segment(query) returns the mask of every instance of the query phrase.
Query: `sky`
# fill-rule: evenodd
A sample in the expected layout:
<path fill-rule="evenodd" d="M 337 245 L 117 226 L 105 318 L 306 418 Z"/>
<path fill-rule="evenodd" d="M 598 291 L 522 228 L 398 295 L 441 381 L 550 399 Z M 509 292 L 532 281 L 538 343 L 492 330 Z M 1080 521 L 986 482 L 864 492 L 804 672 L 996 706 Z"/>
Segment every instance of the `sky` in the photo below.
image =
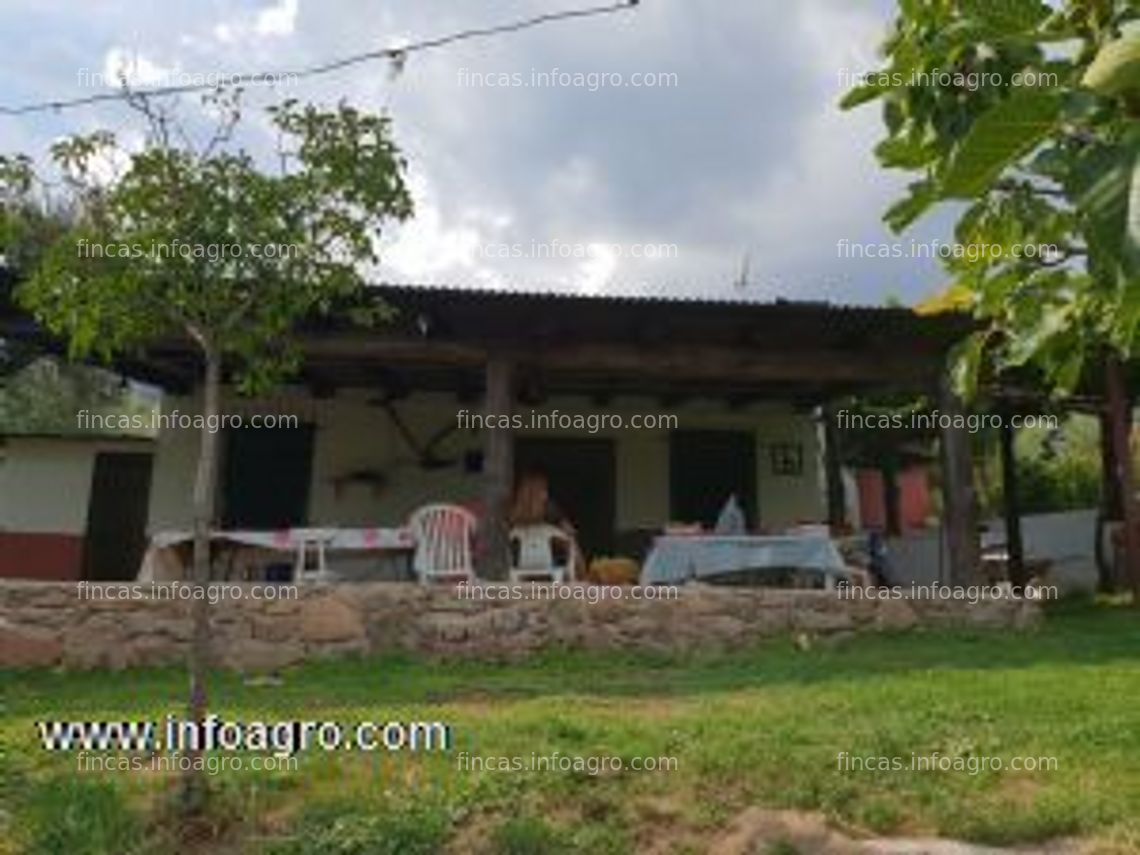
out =
<path fill-rule="evenodd" d="M 882 126 L 876 104 L 845 114 L 835 104 L 855 73 L 876 68 L 876 50 L 895 13 L 893 0 L 641 0 L 636 9 L 467 42 L 412 56 L 398 75 L 384 61 L 361 65 L 328 76 L 248 89 L 240 144 L 266 152 L 271 142 L 262 108 L 286 97 L 329 104 L 343 98 L 362 108 L 388 112 L 408 164 L 416 218 L 384 233 L 380 280 L 456 286 L 749 299 L 825 300 L 847 304 L 917 301 L 945 282 L 928 241 L 950 240 L 950 218 L 936 213 L 899 238 L 882 226 L 881 214 L 906 185 L 907 176 L 880 171 L 871 153 Z M 294 69 L 351 54 L 561 10 L 588 7 L 603 0 L 178 0 L 4 0 L 0 12 L 5 49 L 0 78 L 0 105 L 9 106 L 106 92 L 123 70 L 139 85 L 200 80 L 241 72 Z M 141 140 L 141 123 L 125 106 L 114 103 L 0 120 L 0 151 L 42 155 L 53 140 L 73 132 L 109 128 L 130 146 Z M 178 109 L 191 126 L 203 117 L 197 97 L 186 97 Z"/>

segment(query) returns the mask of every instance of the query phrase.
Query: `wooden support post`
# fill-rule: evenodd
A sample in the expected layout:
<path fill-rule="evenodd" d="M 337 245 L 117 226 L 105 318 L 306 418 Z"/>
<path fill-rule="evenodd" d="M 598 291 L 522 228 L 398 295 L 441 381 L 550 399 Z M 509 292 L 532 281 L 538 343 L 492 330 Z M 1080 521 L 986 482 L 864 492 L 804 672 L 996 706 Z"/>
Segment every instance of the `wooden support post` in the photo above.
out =
<path fill-rule="evenodd" d="M 503 580 L 507 578 L 509 563 L 509 533 L 508 516 L 514 478 L 513 465 L 513 435 L 509 429 L 484 429 L 483 446 L 483 499 L 484 511 L 481 523 L 481 547 L 477 572 L 482 579 Z M 497 417 L 511 414 L 513 405 L 513 364 L 509 357 L 501 354 L 491 354 L 486 365 L 486 386 L 484 402 L 484 413 Z"/>
<path fill-rule="evenodd" d="M 829 406 L 823 406 L 822 411 L 824 434 L 825 476 L 826 480 L 828 523 L 833 529 L 844 527 L 847 523 L 845 494 L 842 471 L 840 436 L 834 413 Z"/>
<path fill-rule="evenodd" d="M 1129 581 L 1133 594 L 1133 604 L 1140 608 L 1140 531 L 1138 527 L 1138 509 L 1134 490 L 1129 430 L 1131 402 L 1128 392 L 1124 369 L 1119 357 L 1113 354 L 1106 360 L 1106 371 L 1108 411 L 1112 426 L 1113 449 L 1116 465 L 1118 486 L 1122 500 L 1124 557 L 1123 576 Z"/>
<path fill-rule="evenodd" d="M 1028 581 L 1025 567 L 1015 450 L 1015 432 L 1011 423 L 1011 413 L 1005 412 L 1000 430 L 1000 441 L 1003 493 L 1003 508 L 1005 521 L 1009 579 L 1015 590 L 1019 592 L 1023 590 Z"/>
<path fill-rule="evenodd" d="M 883 484 L 884 511 L 885 515 L 885 529 L 888 536 L 897 537 L 902 534 L 901 513 L 901 499 L 899 481 L 900 468 L 898 459 L 895 451 L 891 449 L 884 460 L 881 469 Z"/>
<path fill-rule="evenodd" d="M 976 577 L 980 560 L 977 506 L 972 480 L 973 473 L 969 435 L 964 427 L 954 427 L 955 416 L 964 416 L 963 404 L 951 387 L 949 377 L 943 379 L 940 393 L 943 422 L 941 443 L 943 478 L 943 526 L 949 558 L 950 572 L 949 584 L 956 586 L 969 586 Z"/>

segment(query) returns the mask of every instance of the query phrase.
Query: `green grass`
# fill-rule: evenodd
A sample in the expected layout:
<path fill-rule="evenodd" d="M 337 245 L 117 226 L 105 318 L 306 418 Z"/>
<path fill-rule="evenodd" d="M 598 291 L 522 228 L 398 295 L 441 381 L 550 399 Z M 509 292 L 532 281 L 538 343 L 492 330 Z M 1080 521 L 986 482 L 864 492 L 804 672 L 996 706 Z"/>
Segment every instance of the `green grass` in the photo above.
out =
<path fill-rule="evenodd" d="M 566 852 L 701 851 L 739 812 L 752 805 L 821 812 L 844 828 L 879 834 L 930 834 L 995 844 L 1030 843 L 1063 836 L 1086 838 L 1108 851 L 1133 851 L 1140 836 L 1140 615 L 1129 609 L 1070 604 L 1056 607 L 1036 632 L 928 632 L 818 643 L 806 652 L 785 641 L 724 655 L 677 658 L 551 652 L 518 664 L 468 663 L 434 664 L 398 658 L 330 662 L 291 669 L 280 686 L 250 686 L 234 674 L 213 674 L 211 709 L 226 719 L 444 720 L 452 725 L 456 744 L 447 755 L 304 753 L 295 772 L 230 772 L 210 779 L 215 791 L 208 820 L 189 831 L 175 829 L 171 817 L 173 776 L 153 773 L 76 773 L 73 757 L 42 752 L 34 727 L 37 718 L 153 719 L 182 711 L 186 677 L 178 668 L 118 673 L 0 672 L 0 853 L 267 852 L 278 855 L 457 852 Z M 457 769 L 459 751 L 502 757 L 539 755 L 676 757 L 680 768 L 667 772 L 476 772 Z M 1056 757 L 1058 770 L 1029 772 L 839 771 L 836 758 L 842 750 L 858 756 Z"/>

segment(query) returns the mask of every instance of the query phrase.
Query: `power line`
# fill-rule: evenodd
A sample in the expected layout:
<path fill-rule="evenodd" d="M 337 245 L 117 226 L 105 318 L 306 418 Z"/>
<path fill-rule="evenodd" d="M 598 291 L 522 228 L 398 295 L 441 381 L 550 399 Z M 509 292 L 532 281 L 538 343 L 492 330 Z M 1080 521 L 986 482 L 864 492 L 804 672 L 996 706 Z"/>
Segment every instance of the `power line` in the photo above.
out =
<path fill-rule="evenodd" d="M 301 79 L 332 73 L 358 64 L 385 59 L 401 67 L 410 54 L 428 51 L 459 42 L 521 31 L 558 21 L 607 15 L 634 8 L 639 5 L 640 0 L 620 0 L 609 5 L 547 13 L 510 23 L 481 28 L 475 28 L 413 43 L 400 47 L 379 49 L 349 56 L 295 71 L 241 73 L 229 76 L 227 85 L 238 85 L 282 78 Z M 218 89 L 217 84 L 202 83 L 125 90 L 76 98 L 35 103 L 16 107 L 0 107 L 0 116 L 18 116 L 47 111 L 58 111 L 94 104 L 125 99 L 129 96 L 165 96 Z"/>

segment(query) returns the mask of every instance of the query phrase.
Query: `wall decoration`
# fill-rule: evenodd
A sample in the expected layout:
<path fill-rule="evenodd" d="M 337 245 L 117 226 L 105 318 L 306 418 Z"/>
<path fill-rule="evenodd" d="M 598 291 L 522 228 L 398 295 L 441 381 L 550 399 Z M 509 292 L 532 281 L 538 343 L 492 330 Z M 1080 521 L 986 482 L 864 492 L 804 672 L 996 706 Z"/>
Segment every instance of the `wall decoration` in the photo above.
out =
<path fill-rule="evenodd" d="M 794 477 L 803 475 L 803 447 L 801 443 L 795 442 L 787 442 L 785 443 L 773 443 L 770 447 L 771 470 L 773 475 Z"/>

